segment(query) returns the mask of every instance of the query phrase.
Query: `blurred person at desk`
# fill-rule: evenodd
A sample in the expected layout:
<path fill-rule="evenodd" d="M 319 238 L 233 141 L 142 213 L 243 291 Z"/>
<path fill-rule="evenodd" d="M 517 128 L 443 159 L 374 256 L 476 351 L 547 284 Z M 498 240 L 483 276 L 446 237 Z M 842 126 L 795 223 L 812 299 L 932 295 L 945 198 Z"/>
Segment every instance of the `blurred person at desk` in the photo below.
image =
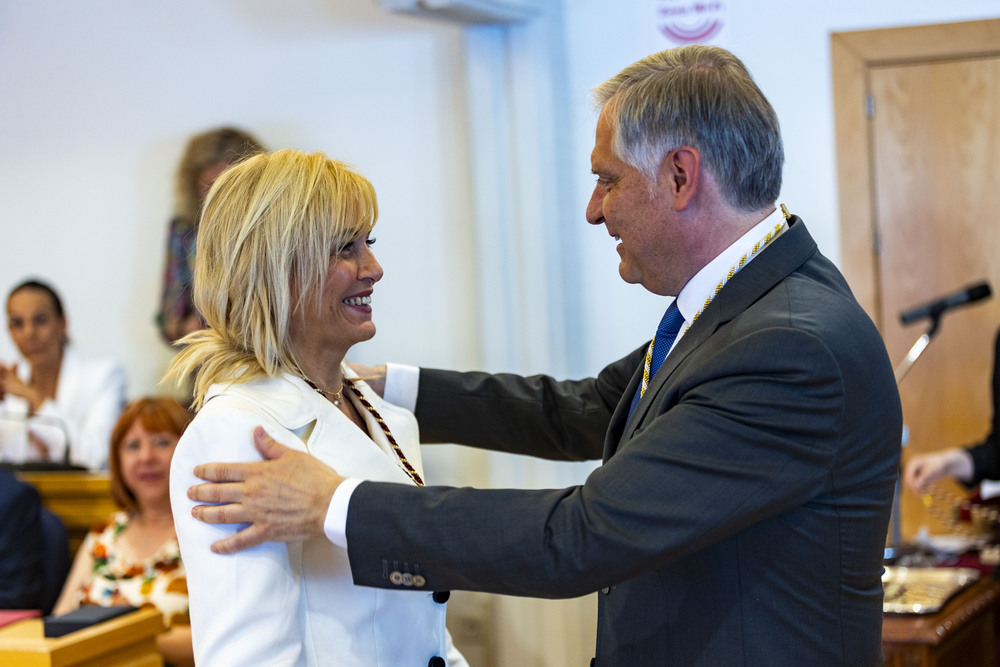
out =
<path fill-rule="evenodd" d="M 255 156 L 226 171 L 210 190 L 204 209 L 195 274 L 195 300 L 210 327 L 186 336 L 167 377 L 182 378 L 196 372 L 195 403 L 199 412 L 179 443 L 172 467 L 171 492 L 179 539 L 190 581 L 192 624 L 197 662 L 208 665 L 290 664 L 328 666 L 467 665 L 452 643 L 445 626 L 447 592 L 380 591 L 354 585 L 346 551 L 321 538 L 289 545 L 269 543 L 235 555 L 212 554 L 209 544 L 236 531 L 233 526 L 212 526 L 194 520 L 185 491 L 194 481 L 193 466 L 210 460 L 253 461 L 261 459 L 248 437 L 255 425 L 264 423 L 275 437 L 306 455 L 313 465 L 330 464 L 360 477 L 421 487 L 423 474 L 417 424 L 412 412 L 385 403 L 343 361 L 350 347 L 375 336 L 371 302 L 374 285 L 384 274 L 369 245 L 379 209 L 372 183 L 344 164 L 317 153 L 283 150 Z"/>
<path fill-rule="evenodd" d="M 10 471 L 0 471 L 0 609 L 41 609 L 43 605 L 43 573 L 42 566 L 43 544 L 41 519 L 42 505 L 39 494 L 32 486 L 17 479 Z"/>
<path fill-rule="evenodd" d="M 192 296 L 192 282 L 198 225 L 202 204 L 209 189 L 217 177 L 227 168 L 238 161 L 263 150 L 263 146 L 251 135 L 241 130 L 229 127 L 222 127 L 197 134 L 189 139 L 177 171 L 175 183 L 175 210 L 169 226 L 162 295 L 157 321 L 161 335 L 165 341 L 171 344 L 185 335 L 204 327 L 204 322 L 195 308 Z"/>
<path fill-rule="evenodd" d="M 173 398 L 154 397 L 135 400 L 125 408 L 112 433 L 109 461 L 112 497 L 121 510 L 91 530 L 78 552 L 53 614 L 61 615 L 85 605 L 153 607 L 162 612 L 168 631 L 158 637 L 158 649 L 169 665 L 193 665 L 186 576 L 175 533 L 169 497 L 169 468 L 177 442 L 191 419 L 191 414 Z"/>
<path fill-rule="evenodd" d="M 96 470 L 105 469 L 108 443 L 112 428 L 125 402 L 126 376 L 123 368 L 115 362 L 87 358 L 78 354 L 69 344 L 67 320 L 60 297 L 51 286 L 36 280 L 29 280 L 14 287 L 7 299 L 8 331 L 24 361 L 6 365 L 0 362 L 0 461 L 18 464 L 65 464 Z"/>
<path fill-rule="evenodd" d="M 916 493 L 925 493 L 931 484 L 945 477 L 953 477 L 966 486 L 971 488 L 986 480 L 1000 480 L 1000 342 L 1000 331 L 995 340 L 992 386 L 993 415 L 990 432 L 984 441 L 973 446 L 963 447 L 953 447 L 934 452 L 917 455 L 910 459 L 905 468 L 904 479 L 908 487 Z"/>

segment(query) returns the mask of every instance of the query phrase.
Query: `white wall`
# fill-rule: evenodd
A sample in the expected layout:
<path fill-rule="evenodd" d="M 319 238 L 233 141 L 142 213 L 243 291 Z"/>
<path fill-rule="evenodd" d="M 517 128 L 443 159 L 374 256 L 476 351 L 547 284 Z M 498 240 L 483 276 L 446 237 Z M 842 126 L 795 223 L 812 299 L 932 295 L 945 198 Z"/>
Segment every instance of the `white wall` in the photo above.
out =
<path fill-rule="evenodd" d="M 269 146 L 324 150 L 356 165 L 377 185 L 382 212 L 376 249 L 387 273 L 376 292 L 377 339 L 356 350 L 356 358 L 374 362 L 389 357 L 416 363 L 471 367 L 484 365 L 479 335 L 482 285 L 476 267 L 476 241 L 466 85 L 467 39 L 459 24 L 384 14 L 374 0 L 231 0 L 148 3 L 108 0 L 84 4 L 63 0 L 35 3 L 0 0 L 0 258 L 0 291 L 31 275 L 46 277 L 64 294 L 75 342 L 84 352 L 119 357 L 128 367 L 132 397 L 153 391 L 170 355 L 153 328 L 174 170 L 187 135 L 223 123 L 236 123 L 258 134 Z M 592 183 L 588 168 L 594 121 L 588 90 L 638 57 L 672 45 L 653 28 L 655 0 L 572 0 L 564 3 L 564 52 L 530 51 L 520 58 L 558 59 L 566 107 L 559 111 L 571 121 L 570 148 L 556 157 L 560 176 L 571 175 L 571 189 L 544 203 L 568 222 L 559 232 L 571 254 L 560 263 L 565 299 L 577 310 L 569 314 L 582 341 L 570 360 L 555 367 L 575 375 L 594 372 L 617 354 L 635 347 L 659 318 L 659 300 L 619 281 L 613 244 L 602 231 L 585 225 L 583 213 Z M 787 162 L 782 200 L 806 220 L 825 253 L 839 260 L 828 34 L 834 31 L 986 18 L 1000 14 L 998 0 L 801 3 L 788 0 L 728 1 L 727 25 L 717 41 L 742 56 L 777 109 L 785 135 Z M 0 335 L 0 360 L 14 359 L 9 338 Z M 529 355 L 526 370 L 547 370 L 544 356 Z M 528 287 L 537 293 L 556 286 L 540 280 Z M 514 282 L 509 275 L 496 275 L 501 291 Z M 540 172 L 541 192 L 554 173 Z M 547 260 L 524 250 L 534 263 Z M 508 90 L 523 93 L 515 79 Z"/>
<path fill-rule="evenodd" d="M 594 125 L 588 90 L 639 57 L 672 45 L 654 30 L 655 0 L 563 0 L 533 26 L 466 29 L 456 24 L 383 14 L 374 0 L 177 0 L 165 3 L 0 0 L 0 291 L 31 275 L 43 276 L 62 292 L 71 321 L 71 333 L 82 352 L 121 358 L 130 374 L 130 396 L 153 392 L 170 356 L 154 327 L 174 169 L 187 135 L 227 122 L 254 131 L 268 146 L 323 150 L 358 166 L 376 185 L 381 209 L 376 251 L 387 273 L 374 294 L 378 337 L 354 350 L 353 358 L 368 362 L 391 360 L 459 368 L 480 367 L 579 375 L 591 373 L 648 338 L 663 310 L 663 300 L 620 282 L 614 245 L 603 230 L 586 225 L 583 214 L 593 183 L 589 161 Z M 782 201 L 804 218 L 824 252 L 839 260 L 829 32 L 989 18 L 1000 15 L 999 0 L 842 0 L 817 4 L 789 0 L 727 1 L 726 26 L 716 41 L 744 58 L 781 118 L 787 155 Z M 486 631 L 502 664 L 545 665 L 582 664 L 593 648 L 593 616 L 570 604 L 471 600 L 498 619 Z M 589 468 L 526 464 L 445 449 L 426 457 L 433 480 L 532 486 L 560 485 L 583 479 Z M 483 205 L 493 186 L 480 151 L 491 144 L 507 146 L 498 217 Z M 0 335 L 0 361 L 14 359 L 10 340 Z M 490 105 L 468 93 L 484 89 L 500 96 Z M 505 251 L 490 244 L 512 224 Z M 561 615 L 557 632 L 545 622 Z"/>
<path fill-rule="evenodd" d="M 43 275 L 63 294 L 75 343 L 87 353 L 119 357 L 128 367 L 132 397 L 154 391 L 171 353 L 157 335 L 152 321 L 157 308 L 174 169 L 189 134 L 230 122 L 256 133 L 267 146 L 318 149 L 354 164 L 375 183 L 381 198 L 378 253 L 388 269 L 375 301 L 386 349 L 402 349 L 423 363 L 470 363 L 471 342 L 445 333 L 462 329 L 472 270 L 465 258 L 470 233 L 461 27 L 385 15 L 374 2 L 309 0 L 137 3 L 126 0 L 28 2 L 0 2 L 0 202 L 0 288 L 4 292 L 27 275 Z M 0 359 L 10 360 L 10 342 L 4 335 Z M 419 342 L 409 346 L 405 337 L 412 330 Z M 388 326 L 388 312 L 402 325 Z M 419 266 L 417 281 L 407 266 Z"/>

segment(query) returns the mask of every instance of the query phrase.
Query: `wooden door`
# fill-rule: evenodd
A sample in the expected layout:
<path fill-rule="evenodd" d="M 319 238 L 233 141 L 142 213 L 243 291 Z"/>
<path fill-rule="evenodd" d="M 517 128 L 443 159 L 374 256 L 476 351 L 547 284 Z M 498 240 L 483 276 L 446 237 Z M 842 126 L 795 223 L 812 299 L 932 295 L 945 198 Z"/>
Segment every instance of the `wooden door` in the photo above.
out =
<path fill-rule="evenodd" d="M 1000 292 L 1000 133 L 1000 20 L 840 34 L 833 37 L 841 211 L 842 265 L 850 282 L 879 327 L 894 365 L 899 363 L 930 322 L 902 326 L 898 316 L 903 310 L 985 279 Z M 916 453 L 976 442 L 987 434 L 992 410 L 990 391 L 994 337 L 1000 327 L 1000 295 L 944 314 L 934 340 L 899 386 L 909 438 L 903 460 Z M 929 512 L 924 500 L 904 491 L 901 508 L 904 535 L 911 536 L 925 524 L 933 534 L 948 531 L 932 514 L 947 511 L 947 502 L 935 500 Z M 942 485 L 946 495 L 965 493 L 956 485 Z"/>

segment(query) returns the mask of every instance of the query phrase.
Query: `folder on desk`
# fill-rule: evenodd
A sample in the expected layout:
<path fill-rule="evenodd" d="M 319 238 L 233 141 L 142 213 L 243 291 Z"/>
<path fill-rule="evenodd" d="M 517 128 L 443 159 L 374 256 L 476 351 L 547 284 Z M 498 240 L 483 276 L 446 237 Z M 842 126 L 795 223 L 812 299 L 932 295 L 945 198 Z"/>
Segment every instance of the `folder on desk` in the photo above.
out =
<path fill-rule="evenodd" d="M 104 606 L 85 606 L 61 616 L 49 616 L 44 618 L 44 635 L 49 638 L 60 637 L 67 634 L 117 617 L 135 611 L 137 607 L 127 606 L 117 606 L 105 607 Z"/>

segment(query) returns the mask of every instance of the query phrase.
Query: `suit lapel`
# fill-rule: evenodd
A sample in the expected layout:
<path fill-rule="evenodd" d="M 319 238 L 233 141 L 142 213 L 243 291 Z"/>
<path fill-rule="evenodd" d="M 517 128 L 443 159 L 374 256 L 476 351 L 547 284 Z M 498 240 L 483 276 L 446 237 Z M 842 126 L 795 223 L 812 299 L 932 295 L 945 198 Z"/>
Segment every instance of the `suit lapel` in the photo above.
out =
<path fill-rule="evenodd" d="M 639 362 L 610 420 L 605 440 L 603 459 L 605 463 L 615 451 L 625 428 L 632 399 L 639 387 L 642 374 L 642 361 Z M 641 350 L 649 346 L 648 340 Z"/>
<path fill-rule="evenodd" d="M 604 459 L 610 458 L 621 444 L 628 440 L 645 417 L 656 396 L 660 392 L 677 369 L 692 352 L 704 343 L 720 328 L 745 310 L 816 253 L 818 247 L 799 218 L 792 215 L 788 229 L 729 281 L 671 351 L 651 381 L 645 395 L 639 401 L 630 419 L 625 423 L 630 405 L 641 376 L 641 367 L 637 369 L 613 416 L 606 441 Z"/>

